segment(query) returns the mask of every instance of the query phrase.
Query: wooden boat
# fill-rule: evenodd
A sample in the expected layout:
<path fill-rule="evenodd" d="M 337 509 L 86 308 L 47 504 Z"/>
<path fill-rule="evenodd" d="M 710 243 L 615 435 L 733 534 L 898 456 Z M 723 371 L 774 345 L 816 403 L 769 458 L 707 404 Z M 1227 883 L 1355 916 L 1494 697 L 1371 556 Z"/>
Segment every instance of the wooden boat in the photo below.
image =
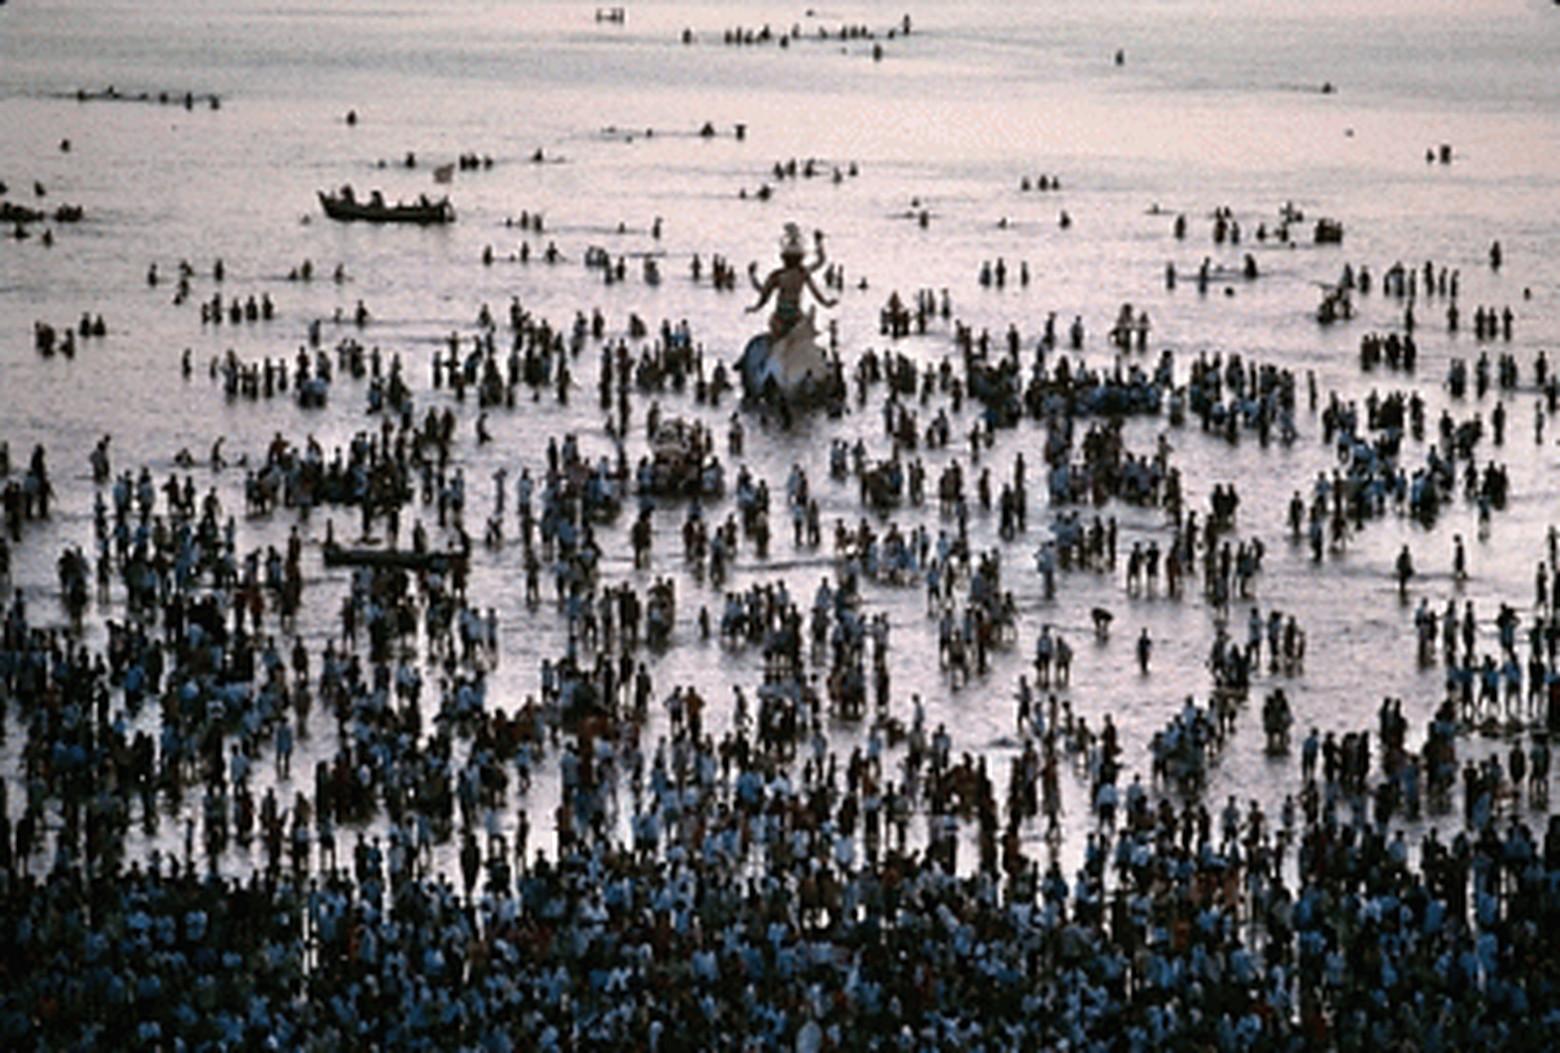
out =
<path fill-rule="evenodd" d="M 707 428 L 679 417 L 674 417 L 659 422 L 651 441 L 652 455 L 646 476 L 640 479 L 639 491 L 659 496 L 678 497 L 682 496 L 712 498 L 719 496 L 724 490 L 723 470 L 711 451 L 712 442 Z"/>
<path fill-rule="evenodd" d="M 404 569 L 416 571 L 429 570 L 443 570 L 467 561 L 470 553 L 464 549 L 419 552 L 411 550 L 364 547 L 346 547 L 329 541 L 322 550 L 325 566 L 361 566 Z"/>
<path fill-rule="evenodd" d="M 1314 236 L 1314 244 L 1341 244 L 1343 237 L 1343 227 L 1341 222 L 1333 219 L 1324 218 L 1318 220 L 1315 227 Z"/>
<path fill-rule="evenodd" d="M 34 222 L 41 220 L 45 217 L 45 213 L 36 209 L 6 201 L 0 201 L 0 223 L 13 224 L 11 223 L 22 224 Z"/>
<path fill-rule="evenodd" d="M 389 205 L 380 200 L 360 201 L 341 195 L 330 195 L 320 190 L 318 197 L 327 216 L 338 221 L 348 222 L 360 220 L 373 223 L 411 223 L 421 225 L 445 224 L 454 221 L 455 212 L 447 197 L 432 201 L 424 200 L 411 204 L 400 203 Z"/>

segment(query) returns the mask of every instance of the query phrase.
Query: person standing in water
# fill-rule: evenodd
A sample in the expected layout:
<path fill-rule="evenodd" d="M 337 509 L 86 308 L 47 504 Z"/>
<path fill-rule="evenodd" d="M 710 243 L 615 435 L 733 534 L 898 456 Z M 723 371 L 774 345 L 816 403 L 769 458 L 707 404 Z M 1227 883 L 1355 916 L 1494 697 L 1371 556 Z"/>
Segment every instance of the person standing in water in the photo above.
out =
<path fill-rule="evenodd" d="M 748 271 L 750 282 L 759 296 L 758 301 L 747 309 L 748 314 L 761 310 L 773 296 L 776 302 L 769 324 L 769 335 L 772 344 L 781 341 L 801 318 L 801 297 L 804 287 L 825 307 L 833 307 L 838 302 L 827 297 L 813 281 L 812 274 L 824 266 L 826 261 L 823 246 L 823 233 L 816 230 L 814 235 L 816 256 L 812 264 L 804 264 L 805 251 L 799 226 L 787 222 L 780 250 L 781 266 L 773 270 L 761 284 L 757 279 L 757 263 L 751 263 Z"/>

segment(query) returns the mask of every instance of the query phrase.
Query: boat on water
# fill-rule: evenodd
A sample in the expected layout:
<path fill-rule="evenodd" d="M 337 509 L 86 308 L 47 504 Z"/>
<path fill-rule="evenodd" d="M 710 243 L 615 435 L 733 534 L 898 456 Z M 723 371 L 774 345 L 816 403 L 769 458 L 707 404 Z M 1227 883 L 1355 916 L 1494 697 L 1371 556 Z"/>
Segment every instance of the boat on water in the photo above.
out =
<path fill-rule="evenodd" d="M 447 197 L 429 201 L 425 196 L 412 203 L 386 204 L 376 191 L 368 201 L 358 201 L 352 193 L 350 187 L 345 187 L 340 193 L 332 195 L 320 190 L 318 197 L 327 217 L 343 222 L 360 221 L 375 223 L 409 223 L 421 225 L 444 224 L 455 220 L 455 212 Z"/>
<path fill-rule="evenodd" d="M 405 569 L 415 571 L 430 570 L 441 571 L 465 564 L 469 558 L 469 552 L 463 548 L 443 551 L 421 551 L 390 548 L 348 547 L 327 541 L 323 550 L 323 560 L 327 567 L 356 566 Z"/>
<path fill-rule="evenodd" d="M 24 224 L 41 220 L 46 216 L 43 211 L 6 201 L 0 201 L 0 223 L 11 224 Z"/>

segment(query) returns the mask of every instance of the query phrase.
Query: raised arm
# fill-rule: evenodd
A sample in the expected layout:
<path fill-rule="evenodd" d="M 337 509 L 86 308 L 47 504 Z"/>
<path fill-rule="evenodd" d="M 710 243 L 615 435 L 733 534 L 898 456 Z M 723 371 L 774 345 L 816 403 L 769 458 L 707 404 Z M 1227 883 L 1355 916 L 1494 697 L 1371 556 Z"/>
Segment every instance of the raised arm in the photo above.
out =
<path fill-rule="evenodd" d="M 762 309 L 770 299 L 778 285 L 776 275 L 772 273 L 762 285 L 756 280 L 756 264 L 749 267 L 750 282 L 759 294 L 759 299 L 752 305 L 746 309 L 747 313 L 753 313 Z"/>
<path fill-rule="evenodd" d="M 806 285 L 816 299 L 825 307 L 835 307 L 838 301 L 831 299 L 822 292 L 815 283 L 810 273 L 806 275 Z"/>
<path fill-rule="evenodd" d="M 824 235 L 820 229 L 815 232 L 815 244 L 816 258 L 807 268 L 810 273 L 815 272 L 825 266 L 826 262 L 824 247 Z"/>

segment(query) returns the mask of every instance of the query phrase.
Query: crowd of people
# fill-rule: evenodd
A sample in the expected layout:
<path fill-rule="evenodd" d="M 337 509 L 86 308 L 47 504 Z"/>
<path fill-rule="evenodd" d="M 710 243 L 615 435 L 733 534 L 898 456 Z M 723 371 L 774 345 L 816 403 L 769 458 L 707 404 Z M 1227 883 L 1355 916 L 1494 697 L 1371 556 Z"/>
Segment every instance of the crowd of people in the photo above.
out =
<path fill-rule="evenodd" d="M 1014 328 L 1003 347 L 954 317 L 940 361 L 876 352 L 835 368 L 835 409 L 881 396 L 884 432 L 829 454 L 833 481 L 857 480 L 858 525 L 837 518 L 826 554 L 818 500 L 800 465 L 776 488 L 745 465 L 741 417 L 727 431 L 731 494 L 708 425 L 661 413 L 661 399 L 710 415 L 729 386 L 683 322 L 611 337 L 599 311 L 556 326 L 511 302 L 506 329 L 484 308 L 470 346 L 457 334 L 431 356 L 431 384 L 355 339 L 276 364 L 215 360 L 208 371 L 229 399 L 294 390 L 358 390 L 369 422 L 334 445 L 282 435 L 244 455 L 241 496 L 219 443 L 158 485 L 149 468 L 112 472 L 105 438 L 92 459 L 94 552 L 68 547 L 58 558 L 64 624 L 35 589 L 10 593 L 0 634 L 0 725 L 23 736 L 0 788 L 0 1036 L 10 1048 L 938 1049 L 1390 1049 L 1545 1048 L 1560 1031 L 1560 822 L 1549 815 L 1548 731 L 1557 719 L 1555 537 L 1537 574 L 1523 663 L 1517 609 L 1499 611 L 1496 651 L 1482 651 L 1475 606 L 1420 604 L 1414 618 L 1421 660 L 1446 662 L 1448 693 L 1418 739 L 1398 700 L 1386 700 L 1372 729 L 1310 729 L 1300 749 L 1300 779 L 1275 816 L 1232 797 L 1214 812 L 1204 795 L 1257 678 L 1302 676 L 1306 637 L 1294 614 L 1253 604 L 1266 550 L 1232 482 L 1193 508 L 1167 440 L 1133 451 L 1123 421 L 1191 413 L 1211 439 L 1298 442 L 1296 375 L 1249 357 L 1200 353 L 1184 372 L 1167 350 L 1149 370 L 1119 336 L 1113 366 L 1087 363 L 1081 318 L 1059 349 L 1054 315 L 1030 350 Z M 998 433 L 1036 422 L 1048 533 L 1035 558 L 1049 600 L 1075 571 L 1119 575 L 1123 596 L 1186 601 L 1181 582 L 1202 570 L 1201 600 L 1219 620 L 1202 693 L 1194 690 L 1149 745 L 1149 772 L 1131 772 L 1110 707 L 1094 728 L 1070 698 L 1073 650 L 1061 626 L 1024 624 L 1002 556 L 1042 513 L 1022 451 L 992 475 Z M 1408 395 L 1319 405 L 1311 377 L 1308 407 L 1339 466 L 1291 502 L 1290 529 L 1321 557 L 1387 515 L 1423 520 L 1459 497 L 1488 517 L 1506 505 L 1504 468 L 1477 464 L 1485 433 L 1444 423 L 1430 442 Z M 562 651 L 542 657 L 534 696 L 494 698 L 502 614 L 472 584 L 465 453 L 488 442 L 486 415 L 569 398 L 591 345 L 599 345 L 598 397 L 616 455 L 591 456 L 567 433 L 495 481 L 486 547 L 523 577 L 526 618 L 553 602 Z M 1033 646 L 1006 760 L 962 750 L 902 680 L 893 624 L 864 598 L 867 587 L 924 589 L 938 672 L 951 689 L 988 682 L 993 651 Z M 662 675 L 659 658 L 691 625 L 729 651 L 762 653 L 761 684 L 732 684 L 729 699 Z M 738 557 L 770 558 L 771 492 L 793 519 L 793 547 L 827 562 L 809 606 L 791 577 L 730 582 Z M 43 447 L 16 474 L 3 447 L 7 557 L 54 508 Z M 348 568 L 338 607 L 307 634 L 313 510 L 327 515 L 323 558 Z M 1471 729 L 1517 715 L 1525 734 L 1503 755 L 1458 754 Z M 1112 503 L 1163 517 L 1165 536 L 1119 543 Z M 609 567 L 603 540 L 622 508 L 632 508 L 632 570 Z M 243 517 L 288 519 L 285 542 L 255 544 L 240 522 Z M 388 543 L 360 550 L 337 541 L 335 516 Z M 657 525 L 681 511 L 681 551 L 656 553 Z M 936 529 L 900 524 L 899 511 L 934 514 L 924 481 L 937 470 Z M 791 408 L 747 405 L 763 430 L 795 422 Z M 970 523 L 997 510 L 997 545 L 982 548 Z M 1147 678 L 1155 643 L 1142 627 L 1134 653 Z M 91 646 L 81 625 L 95 604 L 106 642 Z M 1244 644 L 1221 624 L 1249 601 Z M 700 590 L 680 610 L 675 566 Z M 1075 867 L 1059 849 L 1068 833 L 1084 840 Z M 1085 804 L 1064 824 L 1064 784 Z M 629 457 L 644 402 L 643 458 Z M 1433 818 L 1411 842 L 1402 820 Z M 1414 442 L 1425 467 L 1402 467 Z"/>

